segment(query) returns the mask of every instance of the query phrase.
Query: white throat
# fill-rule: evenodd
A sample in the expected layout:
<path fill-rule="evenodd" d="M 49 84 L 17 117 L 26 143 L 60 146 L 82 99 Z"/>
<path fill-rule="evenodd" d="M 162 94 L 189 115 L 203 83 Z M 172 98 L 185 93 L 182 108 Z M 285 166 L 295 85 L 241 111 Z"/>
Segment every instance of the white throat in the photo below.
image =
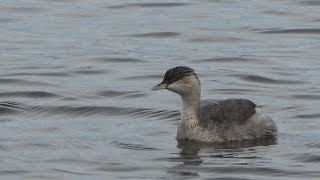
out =
<path fill-rule="evenodd" d="M 195 139 L 193 140 L 198 139 L 199 132 L 201 134 L 202 130 L 198 128 L 200 128 L 200 91 L 196 90 L 193 90 L 193 92 L 189 94 L 181 95 L 182 103 L 181 119 L 178 128 L 177 135 L 177 139 L 188 139 L 190 140 Z M 199 88 L 195 88 L 199 90 L 201 89 Z"/>
<path fill-rule="evenodd" d="M 181 120 L 182 122 L 180 123 L 198 123 L 200 120 L 200 88 L 197 88 L 193 89 L 192 93 L 185 95 L 181 95 L 182 103 Z"/>

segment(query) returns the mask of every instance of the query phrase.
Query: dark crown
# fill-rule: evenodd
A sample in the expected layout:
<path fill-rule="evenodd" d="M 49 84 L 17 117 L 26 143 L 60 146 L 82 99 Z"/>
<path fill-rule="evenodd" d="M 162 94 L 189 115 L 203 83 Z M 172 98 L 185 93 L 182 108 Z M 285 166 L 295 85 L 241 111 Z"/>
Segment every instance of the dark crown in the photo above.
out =
<path fill-rule="evenodd" d="M 191 75 L 196 75 L 193 69 L 185 66 L 178 66 L 171 69 L 170 69 L 165 73 L 164 77 L 163 82 L 168 83 L 172 83 L 177 81 L 183 78 L 184 77 Z"/>

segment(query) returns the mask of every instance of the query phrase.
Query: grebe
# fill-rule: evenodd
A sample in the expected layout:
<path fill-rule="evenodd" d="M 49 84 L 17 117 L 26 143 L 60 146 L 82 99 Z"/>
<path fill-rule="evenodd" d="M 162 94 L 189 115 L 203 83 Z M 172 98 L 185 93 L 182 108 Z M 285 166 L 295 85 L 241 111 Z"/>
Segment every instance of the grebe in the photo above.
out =
<path fill-rule="evenodd" d="M 151 89 L 154 90 L 166 89 L 180 95 L 182 100 L 183 107 L 181 113 L 181 120 L 178 127 L 176 140 L 190 140 L 206 142 L 214 142 L 218 143 L 234 141 L 252 140 L 275 139 L 277 138 L 277 128 L 273 120 L 259 109 L 257 105 L 250 100 L 242 99 L 228 99 L 219 101 L 211 100 L 200 100 L 201 92 L 201 87 L 199 79 L 193 69 L 185 66 L 178 66 L 168 70 L 165 74 L 162 82 Z"/>

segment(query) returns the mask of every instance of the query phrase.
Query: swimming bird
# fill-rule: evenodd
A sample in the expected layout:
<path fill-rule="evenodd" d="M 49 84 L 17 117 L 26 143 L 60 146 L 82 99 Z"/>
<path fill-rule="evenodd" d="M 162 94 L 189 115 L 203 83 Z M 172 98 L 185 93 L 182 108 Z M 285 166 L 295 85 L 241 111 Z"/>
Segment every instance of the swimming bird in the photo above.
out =
<path fill-rule="evenodd" d="M 190 140 L 206 142 L 214 142 L 219 143 L 235 141 L 251 140 L 276 139 L 277 137 L 277 127 L 272 119 L 267 115 L 252 101 L 245 99 L 229 99 L 217 101 L 218 100 L 201 100 L 201 85 L 198 77 L 193 69 L 185 66 L 178 66 L 171 69 L 167 70 L 161 83 L 153 87 L 152 90 L 166 89 L 180 95 L 182 100 L 181 120 L 180 120 L 177 132 L 177 140 Z"/>

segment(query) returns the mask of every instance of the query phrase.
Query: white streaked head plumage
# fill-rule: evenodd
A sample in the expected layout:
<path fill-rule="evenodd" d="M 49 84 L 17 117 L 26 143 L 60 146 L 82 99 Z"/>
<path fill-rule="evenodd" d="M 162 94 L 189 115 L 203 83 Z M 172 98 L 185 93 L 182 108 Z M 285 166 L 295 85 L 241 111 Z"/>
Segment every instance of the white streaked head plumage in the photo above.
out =
<path fill-rule="evenodd" d="M 152 90 L 167 89 L 178 94 L 182 95 L 190 93 L 195 89 L 200 89 L 200 82 L 196 74 L 193 69 L 185 66 L 178 66 L 168 70 L 165 74 L 162 82 L 154 87 Z"/>

